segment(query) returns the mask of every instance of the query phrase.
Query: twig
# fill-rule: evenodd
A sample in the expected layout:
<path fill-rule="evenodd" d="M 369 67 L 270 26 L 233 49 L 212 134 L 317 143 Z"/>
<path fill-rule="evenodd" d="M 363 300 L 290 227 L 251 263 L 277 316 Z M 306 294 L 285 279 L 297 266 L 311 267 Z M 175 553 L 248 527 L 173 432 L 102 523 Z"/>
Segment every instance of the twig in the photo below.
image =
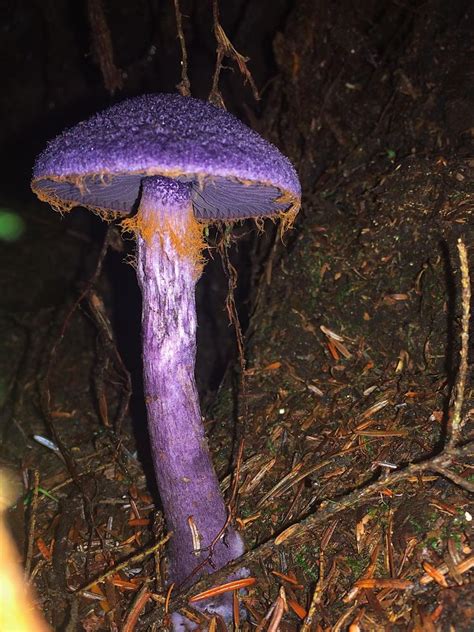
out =
<path fill-rule="evenodd" d="M 25 566 L 25 578 L 28 579 L 30 575 L 34 546 L 35 531 L 38 502 L 39 486 L 40 478 L 38 470 L 34 470 L 33 477 L 33 494 L 31 503 L 29 524 L 28 533 L 28 542 Z"/>
<path fill-rule="evenodd" d="M 232 521 L 233 513 L 230 503 L 226 505 L 227 511 L 226 521 L 225 522 L 208 547 L 206 547 L 208 553 L 206 558 L 204 558 L 178 586 L 177 589 L 180 590 L 182 586 L 188 584 L 191 579 L 200 573 L 202 569 L 209 566 L 214 569 L 213 560 L 213 556 L 216 545 L 224 535 Z M 238 467 L 235 474 L 238 480 L 239 465 L 238 461 Z M 241 447 L 243 450 L 243 443 L 241 443 Z M 241 450 L 240 452 L 240 459 L 241 457 Z"/>
<path fill-rule="evenodd" d="M 174 0 L 177 32 L 180 43 L 181 51 L 181 82 L 176 86 L 182 96 L 190 96 L 191 94 L 190 83 L 188 75 L 188 61 L 186 45 L 182 25 L 182 16 L 179 4 L 179 0 Z"/>
<path fill-rule="evenodd" d="M 313 623 L 317 608 L 320 603 L 323 592 L 325 573 L 325 562 L 324 553 L 321 549 L 319 563 L 319 577 L 314 590 L 310 606 L 306 616 L 300 629 L 300 632 L 308 632 L 312 629 Z"/>
<path fill-rule="evenodd" d="M 431 471 L 438 473 L 447 478 L 460 487 L 466 490 L 471 493 L 474 493 L 474 483 L 472 483 L 455 473 L 443 467 L 439 466 L 433 466 Z"/>
<path fill-rule="evenodd" d="M 126 560 L 111 568 L 84 586 L 79 588 L 74 591 L 76 593 L 88 590 L 95 584 L 103 581 L 113 574 L 117 573 L 131 564 L 144 559 L 154 553 L 157 549 L 162 548 L 171 537 L 172 535 L 172 531 L 159 541 L 159 542 L 136 554 Z"/>
<path fill-rule="evenodd" d="M 257 87 L 247 66 L 248 58 L 240 54 L 231 43 L 220 23 L 219 9 L 218 0 L 212 0 L 213 10 L 214 32 L 217 44 L 216 55 L 216 64 L 213 78 L 211 91 L 208 98 L 210 102 L 219 107 L 225 108 L 223 99 L 219 89 L 219 84 L 220 74 L 223 67 L 222 62 L 225 56 L 233 60 L 237 65 L 241 74 L 243 75 L 244 81 L 249 83 L 256 101 L 260 99 Z"/>
<path fill-rule="evenodd" d="M 461 237 L 457 244 L 460 263 L 461 281 L 461 304 L 462 308 L 461 329 L 461 339 L 460 360 L 457 378 L 454 390 L 454 401 L 452 418 L 449 431 L 447 447 L 453 447 L 459 443 L 463 423 L 462 418 L 462 410 L 468 365 L 469 329 L 470 312 L 471 290 L 467 251 Z"/>
<path fill-rule="evenodd" d="M 313 627 L 313 622 L 317 608 L 320 605 L 324 591 L 329 582 L 329 578 L 326 578 L 326 567 L 325 550 L 328 545 L 337 525 L 337 519 L 326 529 L 321 541 L 319 560 L 319 576 L 314 591 L 309 609 L 301 627 L 300 632 L 310 632 Z M 331 576 L 334 570 L 334 563 L 329 574 Z"/>

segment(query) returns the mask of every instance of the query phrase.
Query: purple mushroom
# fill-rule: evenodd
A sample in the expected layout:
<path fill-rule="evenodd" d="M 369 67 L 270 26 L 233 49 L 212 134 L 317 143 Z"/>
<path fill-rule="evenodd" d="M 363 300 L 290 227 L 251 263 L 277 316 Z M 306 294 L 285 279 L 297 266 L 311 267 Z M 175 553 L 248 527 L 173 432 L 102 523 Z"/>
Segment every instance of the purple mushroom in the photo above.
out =
<path fill-rule="evenodd" d="M 220 568 L 243 553 L 243 541 L 231 525 L 222 533 L 228 515 L 207 446 L 195 382 L 196 325 L 195 286 L 202 266 L 203 228 L 208 222 L 228 222 L 248 218 L 279 217 L 290 223 L 299 209 L 301 190 L 295 170 L 279 150 L 226 111 L 199 100 L 174 94 L 144 95 L 122 102 L 64 132 L 52 141 L 38 158 L 34 168 L 32 188 L 39 198 L 61 211 L 80 205 L 109 218 L 124 217 L 123 226 L 135 233 L 137 242 L 137 274 L 142 293 L 143 356 L 145 395 L 154 467 L 167 526 L 173 533 L 168 549 L 169 579 L 179 585 L 194 581 L 198 575 Z M 206 610 L 226 613 L 228 600 L 206 604 Z M 206 557 L 213 542 L 211 562 L 194 572 Z M 175 629 L 186 629 L 187 621 L 175 616 Z"/>

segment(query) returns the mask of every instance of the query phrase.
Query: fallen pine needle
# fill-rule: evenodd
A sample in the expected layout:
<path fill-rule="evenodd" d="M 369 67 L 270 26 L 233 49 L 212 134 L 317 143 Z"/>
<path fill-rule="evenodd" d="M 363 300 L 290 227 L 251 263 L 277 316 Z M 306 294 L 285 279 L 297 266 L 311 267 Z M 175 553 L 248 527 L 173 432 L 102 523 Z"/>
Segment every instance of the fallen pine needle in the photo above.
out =
<path fill-rule="evenodd" d="M 165 613 L 168 613 L 169 609 L 169 604 L 172 593 L 175 586 L 175 582 L 171 583 L 168 589 L 166 594 L 165 605 Z"/>
<path fill-rule="evenodd" d="M 237 591 L 233 591 L 233 616 L 234 630 L 238 630 L 240 626 L 240 606 Z"/>
<path fill-rule="evenodd" d="M 355 587 L 360 589 L 365 588 L 365 589 L 384 588 L 398 589 L 402 590 L 410 588 L 413 586 L 413 582 L 408 580 L 394 579 L 369 578 L 367 579 L 361 579 L 355 582 Z"/>
<path fill-rule="evenodd" d="M 328 328 L 321 324 L 320 329 L 327 337 L 337 341 L 339 342 L 343 342 L 344 338 L 338 334 L 337 334 Z"/>
<path fill-rule="evenodd" d="M 284 541 L 299 528 L 297 524 L 293 525 L 292 525 L 286 529 L 280 534 L 276 537 L 274 542 L 277 546 L 284 542 Z"/>
<path fill-rule="evenodd" d="M 326 343 L 327 345 L 327 347 L 332 357 L 335 361 L 339 361 L 340 358 L 334 343 L 330 340 Z"/>
<path fill-rule="evenodd" d="M 235 591 L 244 588 L 248 587 L 256 583 L 256 579 L 252 577 L 242 579 L 233 581 L 217 586 L 211 588 L 198 594 L 193 596 L 189 599 L 189 603 L 192 603 L 206 599 L 228 592 Z"/>
<path fill-rule="evenodd" d="M 148 589 L 146 582 L 140 591 L 137 596 L 128 614 L 122 629 L 122 632 L 133 632 L 139 617 L 143 609 L 147 602 L 150 598 L 151 594 Z"/>
<path fill-rule="evenodd" d="M 274 570 L 272 570 L 271 573 L 272 574 L 280 579 L 281 579 L 289 583 L 295 588 L 302 588 L 304 587 L 300 584 L 299 584 L 297 579 L 288 575 L 282 573 Z"/>
<path fill-rule="evenodd" d="M 360 436 L 387 437 L 402 437 L 407 436 L 408 432 L 407 430 L 392 430 L 388 431 L 382 430 L 356 430 L 353 434 Z"/>
<path fill-rule="evenodd" d="M 279 626 L 284 613 L 288 611 L 287 602 L 285 592 L 283 587 L 281 586 L 279 591 L 279 595 L 275 603 L 275 607 L 273 611 L 273 614 L 267 629 L 267 632 L 276 632 L 279 630 Z"/>
<path fill-rule="evenodd" d="M 279 369 L 281 366 L 281 362 L 277 361 L 274 362 L 269 364 L 265 366 L 262 370 L 263 371 L 271 371 Z"/>
<path fill-rule="evenodd" d="M 431 576 L 435 582 L 444 588 L 448 588 L 448 584 L 443 574 L 439 571 L 427 561 L 423 562 L 423 567 L 427 574 Z"/>
<path fill-rule="evenodd" d="M 448 504 L 436 499 L 430 499 L 429 504 L 435 507 L 441 511 L 442 512 L 447 514 L 451 516 L 456 516 L 457 514 L 457 509 L 451 505 L 448 505 Z"/>
<path fill-rule="evenodd" d="M 137 590 L 140 586 L 141 585 L 134 582 L 126 580 L 122 580 L 121 578 L 115 578 L 111 580 L 111 582 L 115 587 L 127 590 Z"/>
<path fill-rule="evenodd" d="M 50 562 L 52 558 L 52 554 L 51 547 L 48 547 L 44 541 L 41 537 L 37 539 L 36 544 L 39 551 L 44 559 L 48 562 Z"/>
<path fill-rule="evenodd" d="M 454 568 L 460 575 L 467 571 L 474 567 L 474 555 L 471 556 L 465 559 L 458 564 Z M 435 580 L 431 574 L 427 573 L 420 580 L 420 585 L 426 585 L 430 583 Z M 445 574 L 449 572 L 448 565 L 443 563 L 435 569 L 438 573 Z"/>
<path fill-rule="evenodd" d="M 290 607 L 297 616 L 301 619 L 305 619 L 307 612 L 304 607 L 302 607 L 299 603 L 294 600 L 287 598 L 287 602 Z"/>

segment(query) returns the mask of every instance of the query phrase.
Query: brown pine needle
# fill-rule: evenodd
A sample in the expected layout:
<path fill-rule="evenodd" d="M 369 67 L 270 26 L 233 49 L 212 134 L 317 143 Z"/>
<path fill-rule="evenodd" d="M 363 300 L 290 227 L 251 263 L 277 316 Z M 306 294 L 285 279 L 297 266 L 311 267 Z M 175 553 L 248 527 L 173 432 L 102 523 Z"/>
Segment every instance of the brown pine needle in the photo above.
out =
<path fill-rule="evenodd" d="M 292 599 L 287 598 L 287 602 L 289 606 L 298 617 L 303 620 L 306 616 L 307 612 L 304 607 L 299 604 L 299 603 Z"/>
<path fill-rule="evenodd" d="M 474 568 L 474 555 L 472 555 L 465 559 L 458 564 L 454 566 L 456 573 L 462 574 L 468 571 L 472 568 Z M 433 575 L 427 572 L 420 580 L 420 585 L 424 586 L 434 581 Z M 435 569 L 437 573 L 444 575 L 448 573 L 449 569 L 447 564 L 443 563 Z"/>
<path fill-rule="evenodd" d="M 233 621 L 235 630 L 238 630 L 240 626 L 240 606 L 239 602 L 238 593 L 237 591 L 234 591 L 233 596 L 233 617 L 234 621 Z"/>
<path fill-rule="evenodd" d="M 435 582 L 444 588 L 448 588 L 448 584 L 443 574 L 439 571 L 427 561 L 423 562 L 423 567 L 427 574 L 431 576 Z"/>
<path fill-rule="evenodd" d="M 389 588 L 393 589 L 404 590 L 413 587 L 413 582 L 408 580 L 394 579 L 372 578 L 366 579 L 361 579 L 355 582 L 355 587 L 362 589 Z"/>
<path fill-rule="evenodd" d="M 281 579 L 289 583 L 295 588 L 301 588 L 303 587 L 298 581 L 296 578 L 290 576 L 274 570 L 272 570 L 271 573 L 272 574 L 280 579 Z"/>
<path fill-rule="evenodd" d="M 165 609 L 165 613 L 168 613 L 169 609 L 169 604 L 173 590 L 175 586 L 175 582 L 174 582 L 172 583 L 171 583 L 167 591 L 166 596 L 164 607 Z"/>
<path fill-rule="evenodd" d="M 193 603 L 219 595 L 223 594 L 227 592 L 236 591 L 250 586 L 256 583 L 256 579 L 252 577 L 248 577 L 243 579 L 231 581 L 211 588 L 198 594 L 193 596 L 189 599 L 189 603 Z"/>
<path fill-rule="evenodd" d="M 149 599 L 151 595 L 149 591 L 146 582 L 138 594 L 128 614 L 125 622 L 122 629 L 122 632 L 133 632 L 137 623 L 139 617 L 144 607 Z"/>

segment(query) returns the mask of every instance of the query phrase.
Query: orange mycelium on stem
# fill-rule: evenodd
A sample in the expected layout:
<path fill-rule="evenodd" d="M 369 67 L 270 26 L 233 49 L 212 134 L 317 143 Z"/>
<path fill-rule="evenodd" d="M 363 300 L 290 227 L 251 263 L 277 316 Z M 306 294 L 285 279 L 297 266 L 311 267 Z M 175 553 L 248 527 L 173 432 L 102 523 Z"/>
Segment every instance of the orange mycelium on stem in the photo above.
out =
<path fill-rule="evenodd" d="M 161 210 L 155 213 L 140 213 L 121 221 L 121 226 L 124 231 L 132 233 L 135 237 L 140 236 L 149 246 L 156 239 L 160 239 L 161 247 L 164 247 L 164 240 L 168 239 L 177 256 L 192 261 L 195 269 L 196 280 L 200 277 L 205 261 L 203 254 L 206 244 L 204 238 L 204 224 L 196 219 L 190 204 L 181 227 L 177 227 L 176 219 L 167 215 Z"/>

